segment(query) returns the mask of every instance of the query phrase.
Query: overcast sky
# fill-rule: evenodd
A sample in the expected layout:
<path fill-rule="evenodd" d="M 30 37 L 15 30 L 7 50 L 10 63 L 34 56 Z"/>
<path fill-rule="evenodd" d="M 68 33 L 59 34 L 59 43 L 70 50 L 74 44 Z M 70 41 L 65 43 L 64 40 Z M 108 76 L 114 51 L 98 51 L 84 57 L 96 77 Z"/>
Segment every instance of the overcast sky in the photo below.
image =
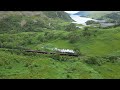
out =
<path fill-rule="evenodd" d="M 73 14 L 78 12 L 80 11 L 64 11 L 67 13 Z"/>

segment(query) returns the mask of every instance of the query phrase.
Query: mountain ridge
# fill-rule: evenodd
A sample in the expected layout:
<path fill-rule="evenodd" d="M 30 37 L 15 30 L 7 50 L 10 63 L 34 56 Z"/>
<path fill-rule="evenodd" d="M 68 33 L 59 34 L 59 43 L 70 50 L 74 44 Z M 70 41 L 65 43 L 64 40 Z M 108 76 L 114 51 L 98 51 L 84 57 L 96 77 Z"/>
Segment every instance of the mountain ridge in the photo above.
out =
<path fill-rule="evenodd" d="M 43 17 L 55 18 L 59 18 L 63 20 L 70 21 L 72 20 L 68 13 L 67 13 L 63 11 L 0 11 L 0 16 L 4 15 L 8 15 L 13 14 L 19 15 L 32 16 L 39 15 Z"/>

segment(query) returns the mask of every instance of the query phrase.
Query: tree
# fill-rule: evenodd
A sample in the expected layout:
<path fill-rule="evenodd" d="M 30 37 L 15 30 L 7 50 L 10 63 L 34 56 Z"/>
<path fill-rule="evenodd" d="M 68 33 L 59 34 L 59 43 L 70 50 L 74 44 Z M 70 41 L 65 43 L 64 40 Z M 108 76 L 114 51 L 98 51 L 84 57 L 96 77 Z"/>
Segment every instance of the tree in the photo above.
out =
<path fill-rule="evenodd" d="M 86 37 L 91 36 L 91 32 L 88 30 L 84 30 L 82 33 L 84 37 L 88 36 Z"/>
<path fill-rule="evenodd" d="M 73 23 L 72 23 L 68 25 L 65 30 L 68 31 L 73 31 L 77 29 L 76 25 Z"/>
<path fill-rule="evenodd" d="M 75 43 L 76 42 L 80 39 L 80 35 L 77 33 L 72 31 L 68 36 L 69 42 L 71 43 Z"/>

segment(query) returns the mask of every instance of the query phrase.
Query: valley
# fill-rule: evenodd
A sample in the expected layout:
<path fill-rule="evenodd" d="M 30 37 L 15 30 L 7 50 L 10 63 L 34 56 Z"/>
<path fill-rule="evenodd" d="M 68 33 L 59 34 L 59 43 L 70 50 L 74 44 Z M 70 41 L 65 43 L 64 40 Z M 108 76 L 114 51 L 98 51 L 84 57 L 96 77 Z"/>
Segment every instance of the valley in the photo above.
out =
<path fill-rule="evenodd" d="M 87 20 L 91 20 L 91 18 L 84 21 L 82 21 L 81 17 L 78 19 L 76 19 L 78 23 L 71 23 L 76 21 L 68 14 L 63 11 L 40 11 L 36 12 L 24 11 L 25 12 L 18 11 L 16 12 L 12 11 L 0 12 L 0 13 L 0 68 L 0 79 L 119 79 L 120 77 L 120 27 L 117 20 L 117 25 L 113 25 L 109 27 L 101 27 L 96 24 L 84 25 Z M 113 15 L 109 14 L 111 15 L 110 19 L 113 20 Z M 49 54 L 39 54 L 45 52 L 49 53 Z M 84 28 L 79 28 L 75 26 L 81 26 Z M 68 56 L 73 54 L 78 56 Z M 68 55 L 60 55 L 62 54 L 70 54 Z M 107 14 L 103 17 L 108 17 Z M 50 54 L 50 53 L 54 53 L 55 54 Z M 116 17 L 119 19 L 120 17 Z"/>

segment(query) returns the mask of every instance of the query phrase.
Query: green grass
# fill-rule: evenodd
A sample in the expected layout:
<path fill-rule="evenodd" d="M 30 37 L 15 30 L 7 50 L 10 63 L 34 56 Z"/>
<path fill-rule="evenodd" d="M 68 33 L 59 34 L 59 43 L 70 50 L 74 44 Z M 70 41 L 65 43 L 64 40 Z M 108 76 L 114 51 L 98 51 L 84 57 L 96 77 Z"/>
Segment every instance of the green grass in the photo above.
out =
<path fill-rule="evenodd" d="M 37 78 L 42 78 L 40 79 L 49 78 L 57 79 L 64 78 L 62 79 L 69 78 L 67 79 L 72 78 L 102 78 L 99 73 L 98 73 L 93 69 L 86 65 L 81 62 L 77 61 L 76 62 L 72 61 L 66 61 L 60 62 L 62 61 L 53 60 L 53 59 L 49 57 L 39 56 L 27 56 L 12 54 L 6 51 L 4 51 L 0 50 L 0 63 L 1 61 L 0 70 L 0 78 L 32 78 L 32 79 Z M 4 56 L 8 55 L 7 56 L 7 57 Z"/>
<path fill-rule="evenodd" d="M 120 71 L 119 73 L 120 69 L 120 63 L 116 62 L 118 63 L 107 63 L 103 65 L 98 67 L 96 66 L 92 66 L 98 73 L 99 71 L 99 73 L 103 78 L 110 79 L 120 79 Z"/>
<path fill-rule="evenodd" d="M 48 56 L 40 55 L 35 56 L 37 55 L 30 56 L 21 54 L 17 55 L 18 54 L 7 52 L 9 51 L 3 51 L 6 49 L 1 49 L 0 52 L 0 71 L 0 78 L 17 79 L 34 79 L 38 78 L 43 79 L 79 79 L 97 79 L 112 78 L 112 79 L 116 78 L 120 78 L 119 69 L 120 71 L 120 63 L 106 63 L 100 66 L 96 65 L 89 65 L 81 61 L 82 58 L 78 59 L 74 57 L 69 58 L 67 61 L 61 61 L 55 60 Z M 5 57 L 6 56 L 8 57 Z"/>
<path fill-rule="evenodd" d="M 86 63 L 84 60 L 85 60 L 87 56 L 93 57 L 97 56 L 101 57 L 116 56 L 120 56 L 120 27 L 113 28 L 113 27 L 106 29 L 102 29 L 89 27 L 87 32 L 91 34 L 90 36 L 85 36 L 83 35 L 84 29 L 79 29 L 76 31 L 65 31 L 65 26 L 66 26 L 71 23 L 62 21 L 57 25 L 62 26 L 63 30 L 59 29 L 43 29 L 40 31 L 35 32 L 31 30 L 32 31 L 26 32 L 6 33 L 1 33 L 0 36 L 0 78 L 18 78 L 27 78 L 32 79 L 36 78 L 45 79 L 52 79 L 50 78 L 57 79 L 94 79 L 115 78 L 120 78 L 120 71 L 119 73 L 120 67 L 119 68 L 120 64 L 119 59 L 117 59 L 118 62 L 113 63 L 109 61 L 100 65 L 94 65 L 96 64 L 91 65 Z M 50 51 L 54 48 L 66 49 L 70 49 L 79 48 L 83 56 L 77 57 L 71 57 L 65 56 L 67 57 L 60 57 L 63 59 L 55 59 L 50 55 L 37 54 L 37 55 L 32 53 L 30 54 L 23 53 L 22 49 L 41 50 L 46 51 Z M 81 37 L 75 38 L 78 40 L 75 42 L 70 42 L 71 38 L 70 39 L 70 35 L 77 35 Z M 98 62 L 102 58 L 97 58 Z M 10 49 L 17 49 L 16 51 Z M 73 36 L 73 41 L 75 37 Z M 38 28 L 40 27 L 35 27 Z M 11 50 L 6 50 L 9 49 Z M 104 58 L 103 61 L 104 63 Z"/>

